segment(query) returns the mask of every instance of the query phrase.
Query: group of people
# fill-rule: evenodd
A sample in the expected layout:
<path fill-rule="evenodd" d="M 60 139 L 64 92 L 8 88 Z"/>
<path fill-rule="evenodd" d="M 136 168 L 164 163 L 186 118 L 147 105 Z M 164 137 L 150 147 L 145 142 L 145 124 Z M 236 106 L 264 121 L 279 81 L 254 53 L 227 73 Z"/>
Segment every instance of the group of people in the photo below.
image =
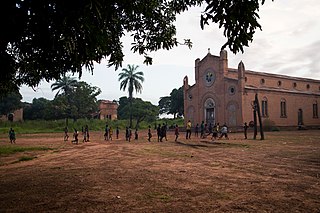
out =
<path fill-rule="evenodd" d="M 199 130 L 200 132 L 200 138 L 205 138 L 211 135 L 211 139 L 214 140 L 218 138 L 220 139 L 224 137 L 227 139 L 229 139 L 228 134 L 228 128 L 226 124 L 224 124 L 220 129 L 220 125 L 221 124 L 217 123 L 213 125 L 211 123 L 207 124 L 202 121 L 202 122 L 199 127 L 199 123 L 198 125 L 197 123 L 194 129 L 196 138 L 197 137 L 199 137 Z M 191 137 L 191 129 L 192 125 L 190 120 L 188 120 L 186 128 L 186 139 L 190 139 Z"/>
<path fill-rule="evenodd" d="M 83 142 L 89 142 L 90 140 L 89 141 L 90 136 L 89 133 L 89 129 L 88 125 L 84 125 L 86 126 L 82 127 Z M 70 142 L 77 144 L 79 143 L 79 131 L 75 128 L 74 127 L 73 140 Z M 68 141 L 69 137 L 68 133 L 68 129 L 67 125 L 64 129 L 64 140 L 65 142 Z"/>
<path fill-rule="evenodd" d="M 199 137 L 199 129 L 200 131 L 200 138 L 205 138 L 210 135 L 212 140 L 219 139 L 223 138 L 224 137 L 227 139 L 229 139 L 228 135 L 229 129 L 228 131 L 228 127 L 225 123 L 220 129 L 220 125 L 221 124 L 217 123 L 213 125 L 210 122 L 208 126 L 203 120 L 199 128 L 199 124 L 196 124 L 195 128 L 194 129 L 196 138 L 197 137 Z M 191 138 L 191 134 L 192 124 L 190 120 L 188 120 L 186 127 L 186 139 L 190 139 Z M 245 122 L 243 127 L 245 139 L 247 139 L 247 132 L 249 127 L 246 122 Z"/>
<path fill-rule="evenodd" d="M 194 128 L 194 133 L 196 137 L 199 137 L 199 131 L 200 133 L 200 138 L 205 138 L 211 135 L 211 139 L 214 140 L 218 138 L 220 139 L 224 137 L 229 140 L 228 133 L 228 128 L 226 124 L 225 124 L 220 128 L 219 122 L 213 126 L 210 122 L 209 125 L 205 124 L 203 120 L 199 127 L 198 123 Z M 166 123 L 155 125 L 156 129 L 157 137 L 157 142 L 163 142 L 163 140 L 167 141 L 167 133 L 168 127 Z M 106 123 L 104 134 L 104 140 L 108 141 L 112 141 L 113 137 L 113 128 Z M 192 124 L 189 119 L 186 125 L 186 139 L 191 139 L 192 128 Z M 89 129 L 87 124 L 82 130 L 83 137 L 83 142 L 89 142 Z M 130 127 L 126 127 L 125 132 L 125 139 L 130 142 L 132 139 L 132 131 Z M 179 125 L 173 125 L 174 129 L 175 141 L 177 141 L 180 134 L 179 131 Z M 74 131 L 72 143 L 78 143 L 78 137 L 79 133 L 75 128 Z M 149 124 L 148 130 L 147 137 L 148 142 L 151 142 L 152 134 L 151 126 Z M 134 134 L 134 139 L 137 141 L 139 137 L 138 130 L 136 127 Z M 120 130 L 118 126 L 117 126 L 115 131 L 117 140 L 119 138 Z M 68 129 L 66 126 L 64 140 L 67 141 L 69 137 L 68 134 Z M 248 126 L 245 122 L 245 139 L 247 139 L 247 130 Z"/>
<path fill-rule="evenodd" d="M 224 137 L 227 139 L 229 139 L 228 134 L 228 128 L 226 124 L 224 124 L 220 129 L 220 125 L 221 124 L 217 123 L 213 125 L 211 123 L 207 124 L 202 121 L 202 124 L 201 122 L 200 127 L 198 123 L 194 128 L 194 133 L 195 137 L 199 137 L 199 130 L 200 132 L 200 138 L 205 138 L 211 135 L 211 139 L 214 140 L 218 138 L 220 139 Z M 189 119 L 186 125 L 186 139 L 191 139 L 192 125 L 191 121 Z"/>
<path fill-rule="evenodd" d="M 205 124 L 203 120 L 200 126 L 198 123 L 194 128 L 194 133 L 195 137 L 199 137 L 199 131 L 200 133 L 200 138 L 205 138 L 211 135 L 212 140 L 224 138 L 229 139 L 228 134 L 228 128 L 226 124 L 225 124 L 220 128 L 219 122 L 213 125 L 210 122 L 209 125 Z M 157 142 L 163 142 L 163 140 L 167 140 L 167 133 L 168 127 L 166 123 L 155 125 L 157 134 Z M 104 139 L 107 141 L 112 141 L 113 137 L 113 130 L 111 125 L 106 124 L 105 128 Z M 89 142 L 89 129 L 88 125 L 83 126 L 82 128 L 83 142 Z M 186 139 L 191 139 L 192 128 L 192 124 L 189 119 L 186 125 Z M 9 134 L 10 143 L 14 144 L 16 140 L 15 130 L 10 127 Z M 126 127 L 125 134 L 126 141 L 131 141 L 132 135 L 132 131 L 130 127 Z M 73 138 L 72 143 L 78 144 L 79 138 L 78 140 L 79 134 L 78 129 L 74 129 Z M 174 129 L 175 141 L 177 141 L 179 136 L 179 129 L 178 125 L 173 125 Z M 151 142 L 152 134 L 151 126 L 149 124 L 147 136 L 148 138 L 148 142 Z M 69 137 L 68 132 L 68 127 L 64 127 L 64 141 L 68 141 Z M 247 139 L 247 131 L 249 127 L 245 121 L 243 128 L 245 139 Z M 115 131 L 117 140 L 119 138 L 120 130 L 118 126 L 117 126 Z M 134 134 L 134 139 L 138 140 L 139 135 L 136 127 Z"/>

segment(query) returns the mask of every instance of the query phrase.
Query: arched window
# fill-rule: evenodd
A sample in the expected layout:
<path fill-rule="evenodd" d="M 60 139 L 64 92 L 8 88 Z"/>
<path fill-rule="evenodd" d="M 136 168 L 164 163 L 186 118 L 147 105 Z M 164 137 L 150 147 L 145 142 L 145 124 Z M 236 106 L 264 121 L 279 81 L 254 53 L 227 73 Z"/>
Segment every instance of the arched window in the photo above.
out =
<path fill-rule="evenodd" d="M 286 100 L 282 98 L 280 102 L 280 117 L 287 117 L 286 110 Z"/>
<path fill-rule="evenodd" d="M 205 103 L 205 108 L 213 108 L 215 105 L 214 101 L 212 100 L 214 99 L 208 98 Z"/>
<path fill-rule="evenodd" d="M 268 116 L 268 102 L 266 97 L 265 96 L 262 100 L 261 109 L 261 116 L 266 117 Z"/>
<path fill-rule="evenodd" d="M 318 118 L 318 108 L 317 101 L 314 101 L 313 106 L 313 118 Z"/>
<path fill-rule="evenodd" d="M 297 87 L 297 83 L 295 81 L 293 84 L 294 89 L 295 88 Z"/>

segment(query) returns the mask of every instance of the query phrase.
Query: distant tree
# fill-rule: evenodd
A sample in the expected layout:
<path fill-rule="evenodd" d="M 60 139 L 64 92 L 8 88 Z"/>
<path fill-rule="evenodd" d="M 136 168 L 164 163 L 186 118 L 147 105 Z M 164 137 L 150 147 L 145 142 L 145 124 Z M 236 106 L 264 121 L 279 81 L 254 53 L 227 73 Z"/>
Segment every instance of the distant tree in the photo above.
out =
<path fill-rule="evenodd" d="M 166 1 L 162 0 L 134 1 L 108 1 L 104 0 L 86 1 L 76 1 L 72 0 L 64 1 L 48 0 L 44 1 L 24 0 L 5 0 L 0 2 L 0 25 L 2 30 L 0 34 L 0 66 L 2 70 L 0 74 L 0 95 L 5 94 L 13 90 L 18 90 L 21 85 L 25 84 L 32 87 L 37 86 L 41 80 L 50 80 L 57 79 L 69 72 L 77 73 L 81 76 L 83 67 L 93 72 L 94 62 L 100 63 L 102 59 L 107 58 L 109 66 L 115 65 L 116 69 L 122 65 L 123 57 L 123 46 L 121 38 L 127 33 L 132 36 L 133 40 L 131 50 L 145 56 L 145 64 L 152 64 L 152 59 L 148 53 L 162 49 L 168 50 L 180 44 L 176 36 L 176 29 L 175 25 L 177 15 L 193 6 L 202 5 L 206 6 L 200 17 L 200 24 L 202 28 L 211 22 L 217 24 L 224 29 L 224 36 L 228 39 L 222 48 L 227 46 L 235 53 L 241 50 L 251 42 L 255 31 L 262 28 L 257 21 L 260 4 L 264 4 L 265 0 L 176 0 Z M 192 43 L 187 38 L 184 43 L 190 47 Z"/>
<path fill-rule="evenodd" d="M 139 128 L 139 123 L 145 120 L 149 122 L 153 122 L 158 116 L 159 108 L 151 103 L 152 102 L 144 101 L 139 98 L 133 98 L 132 103 L 132 116 L 135 121 L 136 119 L 136 123 L 135 128 Z M 118 113 L 119 119 L 126 119 L 130 118 L 130 103 L 127 97 L 121 97 L 119 100 L 119 104 Z"/>
<path fill-rule="evenodd" d="M 179 117 L 181 117 L 184 113 L 184 100 L 183 91 L 183 87 L 178 88 L 180 89 L 173 89 L 171 93 L 170 92 L 171 102 L 171 106 L 170 113 L 174 115 L 174 118 Z"/>
<path fill-rule="evenodd" d="M 128 65 L 128 67 L 121 70 L 123 71 L 119 73 L 120 89 L 121 91 L 121 88 L 124 92 L 128 86 L 129 99 L 130 107 L 129 113 L 130 111 L 130 127 L 132 127 L 132 115 L 131 113 L 132 109 L 132 105 L 133 91 L 140 92 L 141 94 L 142 90 L 142 85 L 140 84 L 144 82 L 144 74 L 142 71 L 138 71 L 136 70 L 140 67 L 138 66 L 132 65 Z"/>
<path fill-rule="evenodd" d="M 129 108 L 129 103 L 130 105 L 128 97 L 124 96 L 119 98 L 119 102 L 117 103 L 119 103 L 117 111 L 117 115 L 118 119 L 130 119 Z"/>
<path fill-rule="evenodd" d="M 178 88 L 180 89 L 173 89 L 169 96 L 167 96 L 160 98 L 159 102 L 159 113 L 162 114 L 164 113 L 171 114 L 176 118 L 182 116 L 184 113 L 184 104 L 183 91 L 183 87 Z"/>
<path fill-rule="evenodd" d="M 58 90 L 55 96 L 56 97 L 60 94 L 64 94 L 65 96 L 69 96 L 73 90 L 77 87 L 78 83 L 78 81 L 73 77 L 64 75 L 61 79 L 59 79 L 51 85 L 51 87 L 52 91 Z"/>
<path fill-rule="evenodd" d="M 97 113 L 98 107 L 97 95 L 101 94 L 101 89 L 95 86 L 90 85 L 85 82 L 81 81 L 82 82 L 79 82 L 77 87 L 70 93 L 71 97 L 71 100 L 70 100 L 72 108 L 71 109 L 71 117 L 75 119 L 82 118 L 91 118 L 96 111 Z"/>
<path fill-rule="evenodd" d="M 7 114 L 12 113 L 16 110 L 21 108 L 22 106 L 22 101 L 21 103 L 22 98 L 21 94 L 18 92 L 14 92 L 10 93 L 6 96 L 0 97 L 0 115 L 9 115 Z"/>
<path fill-rule="evenodd" d="M 47 99 L 43 98 L 34 98 L 32 102 L 32 104 L 25 104 L 24 109 L 24 118 L 27 120 L 43 120 L 41 119 L 48 120 L 55 119 L 53 112 L 53 109 L 51 101 Z"/>
<path fill-rule="evenodd" d="M 61 79 L 59 79 L 51 85 L 52 92 L 53 91 L 57 90 L 58 91 L 55 96 L 55 97 L 59 97 L 57 96 L 61 95 L 66 97 L 67 104 L 66 111 L 65 116 L 66 114 L 66 126 L 68 126 L 68 119 L 71 115 L 72 108 L 74 108 L 72 105 L 71 101 L 72 97 L 72 93 L 78 85 L 78 81 L 75 78 L 68 75 L 64 75 Z"/>
<path fill-rule="evenodd" d="M 161 97 L 158 103 L 159 109 L 159 114 L 170 114 L 171 104 L 171 97 L 169 96 L 164 96 L 166 97 Z"/>
<path fill-rule="evenodd" d="M 43 119 L 47 120 L 60 119 L 68 117 L 75 119 L 82 118 L 89 118 L 98 111 L 97 96 L 102 92 L 98 87 L 92 86 L 84 82 L 78 82 L 77 87 L 70 92 L 69 97 L 69 101 L 63 92 L 55 97 L 54 100 L 48 100 L 44 98 L 33 99 L 32 103 L 25 103 L 24 110 L 24 115 L 27 120 Z"/>

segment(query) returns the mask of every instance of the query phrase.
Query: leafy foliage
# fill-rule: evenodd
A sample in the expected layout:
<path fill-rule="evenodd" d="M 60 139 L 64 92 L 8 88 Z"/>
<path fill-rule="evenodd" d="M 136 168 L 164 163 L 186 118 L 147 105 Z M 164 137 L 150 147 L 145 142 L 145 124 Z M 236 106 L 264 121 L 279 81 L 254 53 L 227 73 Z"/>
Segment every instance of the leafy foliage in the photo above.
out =
<path fill-rule="evenodd" d="M 132 105 L 133 91 L 140 92 L 141 94 L 142 90 L 142 86 L 141 83 L 144 82 L 144 73 L 141 71 L 137 71 L 137 70 L 139 66 L 132 65 L 128 65 L 128 68 L 125 68 L 121 70 L 123 71 L 119 73 L 120 89 L 121 90 L 122 88 L 124 92 L 128 86 L 129 97 L 130 109 L 129 108 L 130 116 L 130 125 L 128 126 L 132 127 Z"/>
<path fill-rule="evenodd" d="M 100 88 L 93 86 L 90 85 L 85 82 L 79 82 L 77 87 L 76 88 L 72 93 L 71 91 L 71 117 L 75 119 L 82 118 L 89 118 L 93 116 L 98 110 L 98 105 L 97 96 L 102 93 L 101 92 Z"/>
<path fill-rule="evenodd" d="M 140 122 L 144 121 L 151 122 L 155 121 L 158 116 L 158 111 L 159 111 L 158 107 L 147 101 L 143 101 L 142 99 L 138 98 L 133 98 L 132 101 L 132 116 L 136 121 L 136 125 L 134 126 L 138 127 Z M 130 116 L 130 103 L 128 98 L 126 97 L 121 97 L 119 100 L 118 114 L 118 118 L 121 119 L 128 119 Z"/>
<path fill-rule="evenodd" d="M 21 100 L 22 98 L 21 94 L 18 92 L 13 92 L 7 95 L 8 96 L 2 97 L 0 99 L 0 115 L 5 115 L 12 112 L 17 109 L 21 108 L 22 106 Z"/>
<path fill-rule="evenodd" d="M 98 105 L 97 96 L 102 92 L 98 87 L 92 86 L 84 82 L 77 82 L 77 87 L 72 89 L 68 93 L 64 92 L 58 95 L 52 100 L 48 100 L 44 98 L 33 99 L 33 102 L 30 104 L 25 102 L 24 111 L 24 118 L 27 120 L 35 120 L 39 119 L 50 120 L 68 118 L 78 119 L 81 118 L 91 118 L 98 109 Z"/>
<path fill-rule="evenodd" d="M 57 112 L 59 109 L 59 107 L 57 111 L 55 108 L 53 105 L 53 101 L 43 98 L 34 98 L 32 102 L 32 104 L 25 103 L 24 110 L 24 119 L 27 120 L 32 120 L 43 119 L 47 120 L 54 119 L 58 119 L 62 117 L 57 117 Z"/>
<path fill-rule="evenodd" d="M 159 103 L 159 113 L 162 114 L 166 113 L 169 114 L 173 114 L 174 116 L 174 118 L 179 117 L 181 117 L 184 113 L 184 102 L 183 91 L 183 87 L 178 88 L 180 89 L 173 89 L 169 96 L 161 97 L 158 103 Z"/>
<path fill-rule="evenodd" d="M 133 91 L 140 92 L 141 94 L 142 90 L 142 85 L 140 84 L 144 82 L 144 74 L 142 71 L 138 71 L 136 70 L 140 67 L 138 66 L 132 65 L 128 65 L 128 68 L 123 68 L 121 73 L 120 71 L 119 76 L 120 86 L 120 90 L 122 89 L 124 92 L 128 86 L 129 99 L 133 97 Z"/>
<path fill-rule="evenodd" d="M 24 0 L 6 0 L 0 2 L 0 26 L 2 30 L 0 36 L 0 67 L 4 70 L 0 74 L 0 94 L 6 94 L 10 91 L 17 90 L 23 84 L 33 87 L 38 85 L 41 80 L 50 80 L 57 79 L 69 72 L 82 74 L 83 68 L 93 72 L 94 62 L 100 63 L 102 59 L 106 58 L 109 66 L 114 66 L 117 70 L 122 64 L 124 55 L 121 39 L 125 34 L 131 35 L 134 40 L 131 47 L 132 51 L 145 56 L 145 64 L 152 64 L 152 59 L 148 53 L 162 49 L 168 50 L 180 44 L 177 39 L 175 23 L 177 14 L 186 11 L 190 7 L 203 4 L 207 5 L 204 13 L 201 17 L 201 24 L 202 28 L 211 21 L 225 29 L 224 34 L 228 40 L 222 48 L 228 45 L 235 54 L 239 50 L 243 51 L 242 45 L 247 46 L 251 40 L 256 28 L 261 28 L 257 21 L 260 1 L 263 5 L 264 0 L 171 0 L 112 1 L 108 0 L 72 0 L 64 1 L 48 0 L 44 1 Z M 192 44 L 187 38 L 184 43 L 190 48 Z"/>
<path fill-rule="evenodd" d="M 51 86 L 52 91 L 58 90 L 58 91 L 55 96 L 56 97 L 58 96 L 60 92 L 63 93 L 65 94 L 63 95 L 69 95 L 78 85 L 78 81 L 73 77 L 64 75 L 61 79 L 59 79 L 54 83 Z"/>
<path fill-rule="evenodd" d="M 224 28 L 224 35 L 227 39 L 227 42 L 220 48 L 223 49 L 228 46 L 233 53 L 244 52 L 243 47 L 249 45 L 249 42 L 253 42 L 253 36 L 257 28 L 261 30 L 261 26 L 256 19 L 260 19 L 258 13 L 261 1 L 262 6 L 266 0 L 245 0 L 241 1 L 237 0 L 204 0 L 207 4 L 204 12 L 201 16 L 200 24 L 202 29 L 211 22 L 218 24 L 220 28 Z"/>
<path fill-rule="evenodd" d="M 166 97 L 161 97 L 158 103 L 159 109 L 159 114 L 170 114 L 169 111 L 170 113 L 171 105 L 171 97 L 169 96 L 164 96 Z"/>

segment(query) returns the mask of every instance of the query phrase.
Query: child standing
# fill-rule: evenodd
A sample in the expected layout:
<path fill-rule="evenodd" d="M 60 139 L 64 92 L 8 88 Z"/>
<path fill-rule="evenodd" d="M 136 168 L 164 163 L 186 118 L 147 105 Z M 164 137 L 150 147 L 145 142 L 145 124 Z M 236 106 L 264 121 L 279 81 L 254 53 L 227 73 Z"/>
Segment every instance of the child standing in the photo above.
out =
<path fill-rule="evenodd" d="M 9 132 L 9 136 L 10 142 L 11 144 L 15 143 L 15 141 L 16 139 L 14 130 L 11 128 L 10 128 Z"/>
<path fill-rule="evenodd" d="M 87 142 L 89 142 L 89 129 L 87 124 L 85 127 L 86 141 Z"/>
<path fill-rule="evenodd" d="M 68 133 L 68 128 L 67 125 L 64 129 L 64 141 L 68 141 L 69 136 Z"/>
<path fill-rule="evenodd" d="M 129 143 L 131 141 L 132 133 L 131 127 L 129 127 L 128 132 L 128 133 L 129 139 L 128 137 Z"/>
<path fill-rule="evenodd" d="M 78 134 L 79 134 L 77 130 L 75 128 L 74 131 L 74 135 L 73 133 L 74 140 L 71 142 L 74 143 L 78 144 Z"/>
<path fill-rule="evenodd" d="M 148 141 L 151 142 L 151 136 L 152 138 L 151 130 L 151 126 L 149 124 L 148 133 Z"/>
<path fill-rule="evenodd" d="M 112 142 L 112 140 L 113 130 L 111 126 L 110 125 L 109 132 L 109 137 Z"/>
<path fill-rule="evenodd" d="M 104 136 L 105 140 L 109 140 L 109 128 L 107 124 L 105 127 L 105 132 Z"/>
<path fill-rule="evenodd" d="M 127 142 L 129 139 L 129 129 L 130 128 L 126 127 L 125 136 Z"/>
<path fill-rule="evenodd" d="M 179 129 L 177 124 L 175 127 L 175 141 L 176 143 L 179 135 Z"/>
<path fill-rule="evenodd" d="M 244 134 L 246 140 L 247 138 L 247 134 L 248 126 L 246 122 L 245 121 L 244 125 L 243 129 L 244 127 Z"/>
<path fill-rule="evenodd" d="M 135 132 L 135 140 L 138 140 L 138 129 L 136 127 Z"/>

